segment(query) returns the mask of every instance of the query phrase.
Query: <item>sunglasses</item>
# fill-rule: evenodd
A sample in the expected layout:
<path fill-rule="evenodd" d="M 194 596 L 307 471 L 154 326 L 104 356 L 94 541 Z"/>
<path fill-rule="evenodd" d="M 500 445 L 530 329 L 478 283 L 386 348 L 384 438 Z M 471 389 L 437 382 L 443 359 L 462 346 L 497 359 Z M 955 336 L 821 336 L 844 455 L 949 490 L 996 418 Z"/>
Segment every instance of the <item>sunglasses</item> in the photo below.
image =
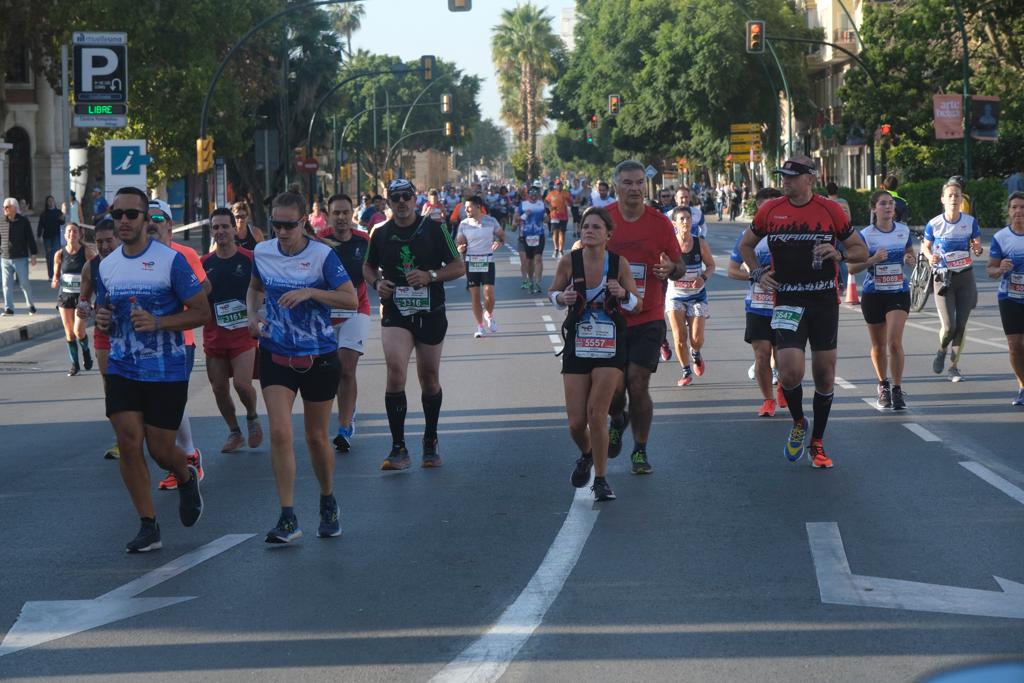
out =
<path fill-rule="evenodd" d="M 148 219 L 154 223 L 159 224 L 165 222 L 167 219 L 163 214 L 160 213 L 152 215 Z"/>
<path fill-rule="evenodd" d="M 393 201 L 402 202 L 408 201 L 412 199 L 416 196 L 414 193 L 406 191 L 407 192 L 400 192 L 390 195 L 390 199 Z"/>
<path fill-rule="evenodd" d="M 115 220 L 119 220 L 123 217 L 126 217 L 130 220 L 136 220 L 139 216 L 147 214 L 145 210 L 131 209 L 124 210 L 120 209 L 115 209 L 110 212 L 110 216 Z"/>
<path fill-rule="evenodd" d="M 233 214 L 233 218 L 236 220 L 243 219 L 247 219 L 248 215 L 246 214 Z"/>
<path fill-rule="evenodd" d="M 288 221 L 272 220 L 271 223 L 274 228 L 277 229 L 287 230 L 296 228 L 299 224 L 299 221 Z"/>

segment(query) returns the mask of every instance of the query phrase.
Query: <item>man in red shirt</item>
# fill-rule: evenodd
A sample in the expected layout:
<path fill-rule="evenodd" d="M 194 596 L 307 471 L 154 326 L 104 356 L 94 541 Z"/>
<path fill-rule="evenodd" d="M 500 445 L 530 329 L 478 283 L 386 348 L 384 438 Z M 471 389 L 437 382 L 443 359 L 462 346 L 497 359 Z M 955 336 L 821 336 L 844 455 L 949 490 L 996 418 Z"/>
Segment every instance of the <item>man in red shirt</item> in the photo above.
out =
<path fill-rule="evenodd" d="M 665 281 L 670 277 L 677 279 L 685 274 L 681 251 L 671 223 L 662 213 L 644 203 L 646 181 L 645 168 L 639 161 L 627 160 L 618 164 L 614 173 L 618 202 L 607 207 L 616 226 L 607 246 L 608 250 L 625 257 L 629 262 L 639 292 L 643 298 L 642 309 L 626 313 L 627 328 L 626 339 L 628 361 L 625 373 L 625 386 L 619 388 L 610 406 L 609 457 L 615 458 L 621 450 L 623 431 L 631 422 L 634 446 L 631 458 L 633 474 L 647 474 L 652 471 L 646 450 L 653 413 L 653 404 L 649 391 L 650 375 L 657 370 L 660 359 L 660 346 L 667 330 L 664 317 Z M 627 391 L 629 399 L 629 410 L 625 411 Z"/>

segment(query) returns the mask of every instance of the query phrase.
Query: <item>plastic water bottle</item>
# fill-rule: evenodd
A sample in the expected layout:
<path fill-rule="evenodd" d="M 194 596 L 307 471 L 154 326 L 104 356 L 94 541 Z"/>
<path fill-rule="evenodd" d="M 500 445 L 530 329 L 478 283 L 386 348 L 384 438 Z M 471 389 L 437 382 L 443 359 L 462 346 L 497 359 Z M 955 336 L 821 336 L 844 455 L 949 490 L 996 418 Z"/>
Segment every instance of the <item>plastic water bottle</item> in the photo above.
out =
<path fill-rule="evenodd" d="M 819 245 L 824 244 L 827 240 L 820 234 L 815 236 L 812 247 L 812 269 L 817 270 L 821 270 L 823 266 L 823 258 L 819 253 L 817 249 Z"/>
<path fill-rule="evenodd" d="M 111 305 L 110 296 L 108 291 L 104 297 L 103 304 L 102 304 L 105 309 L 111 312 L 111 319 L 105 331 L 108 336 L 113 336 L 115 329 L 115 324 L 113 318 L 113 309 Z"/>

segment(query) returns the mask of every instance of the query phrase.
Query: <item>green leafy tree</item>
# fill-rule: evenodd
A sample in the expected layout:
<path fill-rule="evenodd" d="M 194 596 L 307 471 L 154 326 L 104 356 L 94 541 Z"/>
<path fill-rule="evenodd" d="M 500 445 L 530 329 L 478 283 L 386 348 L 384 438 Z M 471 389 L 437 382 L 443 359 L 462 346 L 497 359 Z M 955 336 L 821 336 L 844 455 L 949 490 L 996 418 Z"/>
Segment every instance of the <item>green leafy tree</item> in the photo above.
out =
<path fill-rule="evenodd" d="M 8 73 L 23 67 L 48 80 L 56 87 L 59 83 L 59 43 L 67 30 L 60 19 L 62 3 L 58 0 L 41 0 L 36 2 L 3 2 L 0 6 L 0 123 L 6 119 L 7 112 L 6 89 Z"/>
<path fill-rule="evenodd" d="M 496 162 L 506 157 L 507 153 L 506 141 L 501 129 L 489 118 L 481 121 L 468 132 L 468 142 L 463 144 L 463 154 L 475 164 L 490 166 Z"/>

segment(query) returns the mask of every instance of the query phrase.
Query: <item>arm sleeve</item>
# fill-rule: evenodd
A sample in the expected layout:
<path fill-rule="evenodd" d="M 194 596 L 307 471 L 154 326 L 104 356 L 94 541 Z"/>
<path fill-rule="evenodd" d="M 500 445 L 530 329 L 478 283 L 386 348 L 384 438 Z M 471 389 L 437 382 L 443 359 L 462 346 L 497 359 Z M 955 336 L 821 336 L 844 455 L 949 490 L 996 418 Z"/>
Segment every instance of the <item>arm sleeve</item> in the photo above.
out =
<path fill-rule="evenodd" d="M 333 250 L 329 250 L 324 260 L 322 270 L 322 275 L 328 286 L 332 290 L 351 280 L 349 275 L 342 265 L 338 256 Z"/>
<path fill-rule="evenodd" d="M 181 253 L 177 253 L 172 262 L 170 277 L 172 288 L 178 298 L 183 302 L 188 299 L 203 291 L 199 279 L 186 258 Z"/>

